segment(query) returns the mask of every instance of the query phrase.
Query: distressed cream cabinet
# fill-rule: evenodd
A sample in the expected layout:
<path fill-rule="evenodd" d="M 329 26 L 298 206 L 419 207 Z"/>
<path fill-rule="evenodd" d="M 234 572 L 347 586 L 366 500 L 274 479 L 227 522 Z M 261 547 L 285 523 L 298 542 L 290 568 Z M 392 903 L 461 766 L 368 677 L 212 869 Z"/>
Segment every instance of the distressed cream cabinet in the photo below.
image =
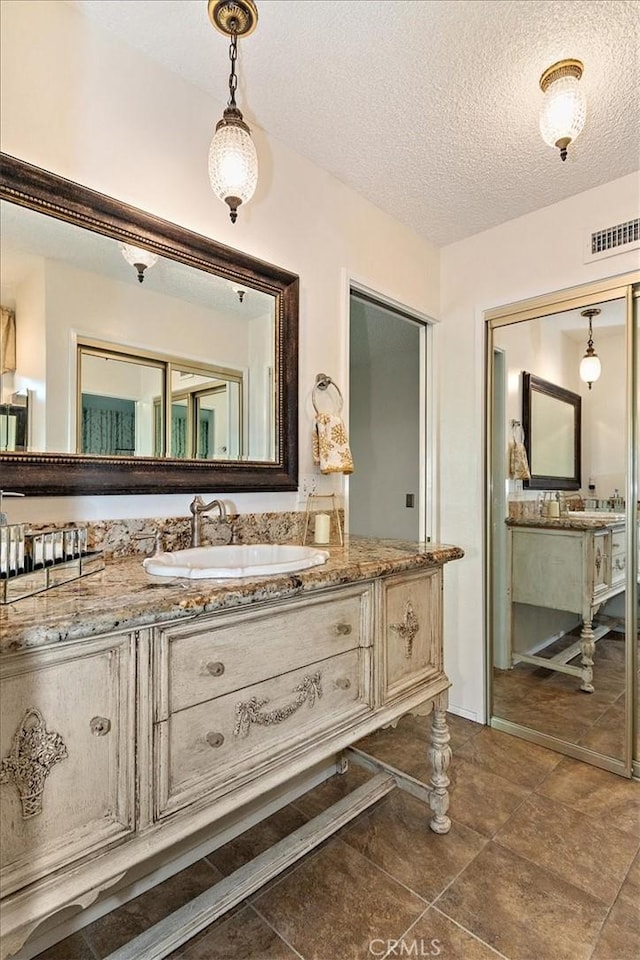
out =
<path fill-rule="evenodd" d="M 554 658 L 546 658 L 518 650 L 515 636 L 511 635 L 511 662 L 527 662 L 580 677 L 580 688 L 586 692 L 594 692 L 593 675 L 595 644 L 601 633 L 594 632 L 593 620 L 601 604 L 625 589 L 625 525 L 618 523 L 590 529 L 561 528 L 517 526 L 510 527 L 510 557 L 511 571 L 509 593 L 511 602 L 543 607 L 576 613 L 583 619 L 578 650 L 571 648 Z M 566 661 L 574 656 L 581 652 L 581 667 L 574 666 Z"/>
<path fill-rule="evenodd" d="M 449 740 L 445 719 L 447 681 L 442 664 L 442 565 L 312 592 L 294 599 L 254 603 L 239 609 L 183 619 L 139 630 L 6 654 L 0 660 L 2 692 L 2 804 L 3 957 L 10 956 L 44 919 L 73 904 L 87 905 L 136 866 L 206 832 L 214 839 L 216 822 L 341 751 L 361 737 L 426 701 L 433 701 L 431 828 L 447 833 Z"/>

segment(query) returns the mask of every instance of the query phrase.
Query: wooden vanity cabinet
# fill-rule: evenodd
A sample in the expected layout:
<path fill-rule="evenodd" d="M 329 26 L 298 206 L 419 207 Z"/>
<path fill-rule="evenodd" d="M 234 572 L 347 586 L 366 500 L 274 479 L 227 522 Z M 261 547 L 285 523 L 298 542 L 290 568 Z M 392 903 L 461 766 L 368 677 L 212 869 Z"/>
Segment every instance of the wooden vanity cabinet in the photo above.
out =
<path fill-rule="evenodd" d="M 2 800 L 3 958 L 12 955 L 43 920 L 70 906 L 91 904 L 99 894 L 151 860 L 184 851 L 207 835 L 214 846 L 217 828 L 227 818 L 324 763 L 361 738 L 426 701 L 434 703 L 430 756 L 434 773 L 425 824 L 437 832 L 447 832 L 449 740 L 445 718 L 448 681 L 442 666 L 442 566 L 435 566 L 308 592 L 296 598 L 257 603 L 158 624 L 138 631 L 50 645 L 2 656 Z M 25 741 L 36 763 L 50 764 L 35 805 L 26 815 L 18 768 Z"/>

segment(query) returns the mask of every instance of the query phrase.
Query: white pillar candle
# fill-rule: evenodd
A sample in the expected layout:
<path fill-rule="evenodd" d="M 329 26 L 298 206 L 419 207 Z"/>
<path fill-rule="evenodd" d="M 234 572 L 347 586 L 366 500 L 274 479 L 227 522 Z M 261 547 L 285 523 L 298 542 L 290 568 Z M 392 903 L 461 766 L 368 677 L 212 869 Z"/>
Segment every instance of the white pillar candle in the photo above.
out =
<path fill-rule="evenodd" d="M 315 516 L 314 539 L 315 544 L 325 544 L 329 543 L 330 537 L 330 516 L 324 513 L 320 513 Z"/>

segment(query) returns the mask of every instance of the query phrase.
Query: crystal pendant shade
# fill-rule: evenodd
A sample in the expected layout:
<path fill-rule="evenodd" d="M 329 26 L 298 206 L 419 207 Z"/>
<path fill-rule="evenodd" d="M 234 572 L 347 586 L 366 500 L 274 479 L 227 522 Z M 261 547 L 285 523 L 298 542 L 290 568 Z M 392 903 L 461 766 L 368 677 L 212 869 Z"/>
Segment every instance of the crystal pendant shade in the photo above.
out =
<path fill-rule="evenodd" d="M 158 262 L 158 256 L 150 251 L 127 244 L 122 244 L 121 249 L 122 254 L 125 260 L 137 270 L 138 279 L 141 284 L 144 278 L 144 272 L 147 268 L 152 267 Z"/>
<path fill-rule="evenodd" d="M 218 124 L 210 145 L 208 164 L 210 181 L 213 192 L 230 207 L 232 222 L 236 219 L 237 206 L 250 200 L 256 189 L 258 174 L 258 165 L 257 154 L 249 131 L 240 114 L 240 122 L 223 120 Z"/>
<path fill-rule="evenodd" d="M 549 87 L 546 93 L 540 117 L 540 132 L 545 142 L 550 146 L 557 146 L 559 142 L 565 140 L 570 143 L 575 140 L 583 128 L 586 116 L 586 103 L 579 85 L 579 81 L 574 77 L 567 76 L 554 81 Z"/>

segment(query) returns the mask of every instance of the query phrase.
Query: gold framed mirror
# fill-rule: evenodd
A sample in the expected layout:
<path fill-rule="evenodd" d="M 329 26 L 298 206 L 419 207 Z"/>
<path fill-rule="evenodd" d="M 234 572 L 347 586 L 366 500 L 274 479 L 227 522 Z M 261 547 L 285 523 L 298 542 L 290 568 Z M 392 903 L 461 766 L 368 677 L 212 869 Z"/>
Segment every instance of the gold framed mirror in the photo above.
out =
<path fill-rule="evenodd" d="M 297 486 L 298 276 L 3 153 L 0 157 L 0 203 L 2 207 L 2 304 L 13 316 L 16 349 L 13 367 L 0 374 L 0 411 L 6 421 L 0 456 L 2 486 L 33 495 L 124 494 L 210 491 L 294 490 Z M 81 354 L 85 358 L 87 389 L 83 388 Z"/>

